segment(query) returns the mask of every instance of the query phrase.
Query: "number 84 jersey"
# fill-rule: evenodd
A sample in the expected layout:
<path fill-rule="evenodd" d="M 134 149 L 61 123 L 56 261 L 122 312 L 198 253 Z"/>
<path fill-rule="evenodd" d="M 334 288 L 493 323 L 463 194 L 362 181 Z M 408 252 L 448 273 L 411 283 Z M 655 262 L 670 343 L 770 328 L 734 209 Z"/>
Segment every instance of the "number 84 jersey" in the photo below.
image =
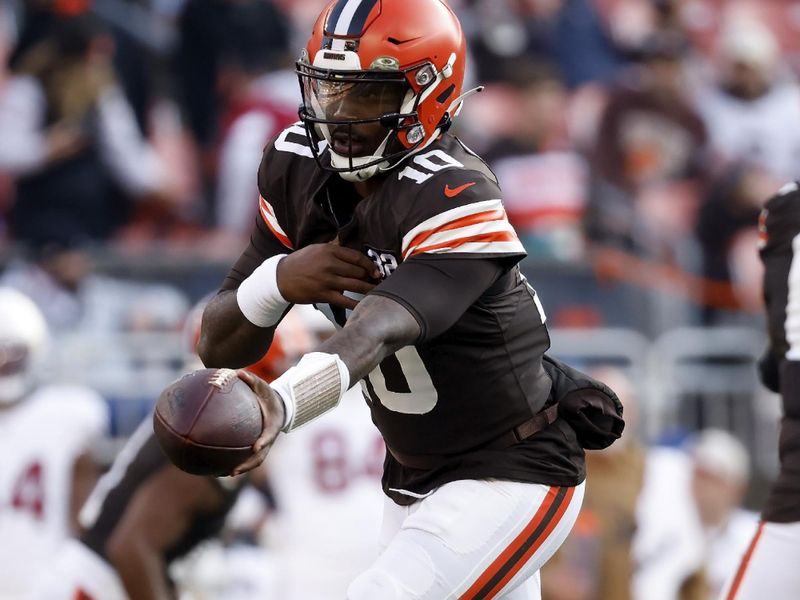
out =
<path fill-rule="evenodd" d="M 568 426 L 558 421 L 540 434 L 504 450 L 481 449 L 526 420 L 546 403 L 551 382 L 542 369 L 541 358 L 549 346 L 544 314 L 537 295 L 515 266 L 526 254 L 503 208 L 499 186 L 490 168 L 455 137 L 447 134 L 385 175 L 380 189 L 362 199 L 339 176 L 318 168 L 302 126 L 295 125 L 282 132 L 266 150 L 259 170 L 260 218 L 255 235 L 264 238 L 255 246 L 289 251 L 338 238 L 339 243 L 364 253 L 376 264 L 383 280 L 371 293 L 387 295 L 412 308 L 415 301 L 387 283 L 405 264 L 416 259 L 435 259 L 444 269 L 448 260 L 495 259 L 505 266 L 505 274 L 479 297 L 447 331 L 431 333 L 422 322 L 423 335 L 416 345 L 407 347 L 382 362 L 362 383 L 375 422 L 389 448 L 404 454 L 446 457 L 441 467 L 415 470 L 401 465 L 388 452 L 383 484 L 386 492 L 399 503 L 410 502 L 449 481 L 466 478 L 496 478 L 554 485 L 576 485 L 583 480 L 583 454 Z M 334 307 L 319 307 L 341 327 L 348 314 Z M 429 290 L 444 307 L 449 305 L 447 289 Z M 411 279 L 406 288 L 430 289 L 426 281 Z"/>

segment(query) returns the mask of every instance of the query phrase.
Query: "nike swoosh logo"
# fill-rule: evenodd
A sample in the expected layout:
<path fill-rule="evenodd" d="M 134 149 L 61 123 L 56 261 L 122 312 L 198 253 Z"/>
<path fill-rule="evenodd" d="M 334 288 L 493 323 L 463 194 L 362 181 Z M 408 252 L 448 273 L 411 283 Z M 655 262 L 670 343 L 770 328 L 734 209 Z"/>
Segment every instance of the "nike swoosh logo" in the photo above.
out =
<path fill-rule="evenodd" d="M 449 184 L 445 186 L 444 191 L 445 197 L 452 198 L 456 196 L 468 188 L 476 184 L 476 182 L 470 182 L 465 184 L 464 184 L 455 188 L 450 188 Z"/>

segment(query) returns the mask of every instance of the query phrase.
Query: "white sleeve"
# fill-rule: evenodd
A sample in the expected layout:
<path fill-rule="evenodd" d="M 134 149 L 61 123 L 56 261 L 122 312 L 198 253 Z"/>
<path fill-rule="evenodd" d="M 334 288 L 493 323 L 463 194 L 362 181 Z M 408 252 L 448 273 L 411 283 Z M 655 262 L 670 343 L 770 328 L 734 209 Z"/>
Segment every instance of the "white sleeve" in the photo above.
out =
<path fill-rule="evenodd" d="M 42 88 L 34 78 L 25 76 L 11 78 L 0 90 L 0 161 L 0 168 L 14 175 L 23 175 L 35 170 L 46 162 L 47 146 L 43 132 L 45 105 L 45 100 Z"/>
<path fill-rule="evenodd" d="M 688 457 L 680 450 L 668 448 L 649 449 L 645 469 L 645 476 L 637 507 L 637 526 L 632 546 L 635 569 L 632 580 L 632 599 L 637 600 L 674 600 L 687 577 L 702 566 L 704 558 L 704 537 L 691 500 L 690 481 L 691 466 Z"/>
<path fill-rule="evenodd" d="M 90 449 L 93 444 L 107 435 L 109 420 L 109 411 L 105 400 L 94 390 L 80 386 L 65 386 L 71 415 L 72 433 L 75 445 L 79 452 L 85 450 Z"/>
<path fill-rule="evenodd" d="M 141 134 L 132 109 L 122 91 L 117 86 L 112 86 L 101 94 L 98 102 L 101 154 L 102 158 L 123 190 L 134 196 L 140 196 L 155 192 L 161 187 L 166 175 L 162 161 L 152 146 Z"/>
<path fill-rule="evenodd" d="M 246 234 L 250 232 L 257 208 L 258 199 L 257 174 L 264 147 L 276 127 L 275 119 L 265 113 L 253 111 L 243 115 L 234 122 L 220 150 L 217 195 L 217 207 L 216 224 L 224 230 Z"/>

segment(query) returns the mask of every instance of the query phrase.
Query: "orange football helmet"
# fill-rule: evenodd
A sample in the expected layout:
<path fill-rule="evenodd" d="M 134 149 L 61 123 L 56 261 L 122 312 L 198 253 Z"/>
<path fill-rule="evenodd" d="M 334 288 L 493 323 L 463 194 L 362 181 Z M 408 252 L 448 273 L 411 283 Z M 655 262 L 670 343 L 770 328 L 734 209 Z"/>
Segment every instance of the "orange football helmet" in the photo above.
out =
<path fill-rule="evenodd" d="M 443 0 L 332 0 L 321 13 L 297 66 L 303 99 L 300 115 L 310 141 L 312 152 L 321 168 L 338 172 L 349 181 L 362 181 L 393 168 L 404 157 L 427 146 L 449 127 L 461 104 L 466 55 L 465 37 L 455 14 Z"/>

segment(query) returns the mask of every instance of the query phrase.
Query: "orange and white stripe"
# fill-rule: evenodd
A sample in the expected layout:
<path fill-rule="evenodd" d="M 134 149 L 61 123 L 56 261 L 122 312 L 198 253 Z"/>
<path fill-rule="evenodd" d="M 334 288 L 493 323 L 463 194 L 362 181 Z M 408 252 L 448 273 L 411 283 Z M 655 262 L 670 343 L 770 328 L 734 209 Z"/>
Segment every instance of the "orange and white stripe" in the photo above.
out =
<path fill-rule="evenodd" d="M 285 232 L 281 227 L 275 215 L 274 209 L 271 205 L 263 196 L 259 196 L 259 211 L 266 225 L 279 241 L 286 247 L 293 250 L 294 249 L 291 241 Z"/>
<path fill-rule="evenodd" d="M 576 488 L 551 486 L 538 510 L 515 538 L 497 554 L 493 561 L 483 570 L 466 591 L 459 596 L 459 600 L 487 600 L 497 597 L 506 586 L 545 544 L 571 506 L 576 515 L 582 499 L 582 493 L 574 506 L 572 502 Z M 574 522 L 574 515 L 570 520 Z"/>
<path fill-rule="evenodd" d="M 458 207 L 439 214 L 424 221 L 409 231 L 402 239 L 402 254 L 403 260 L 421 253 L 466 253 L 511 254 L 524 253 L 525 251 L 506 215 L 500 199 L 493 199 Z"/>

